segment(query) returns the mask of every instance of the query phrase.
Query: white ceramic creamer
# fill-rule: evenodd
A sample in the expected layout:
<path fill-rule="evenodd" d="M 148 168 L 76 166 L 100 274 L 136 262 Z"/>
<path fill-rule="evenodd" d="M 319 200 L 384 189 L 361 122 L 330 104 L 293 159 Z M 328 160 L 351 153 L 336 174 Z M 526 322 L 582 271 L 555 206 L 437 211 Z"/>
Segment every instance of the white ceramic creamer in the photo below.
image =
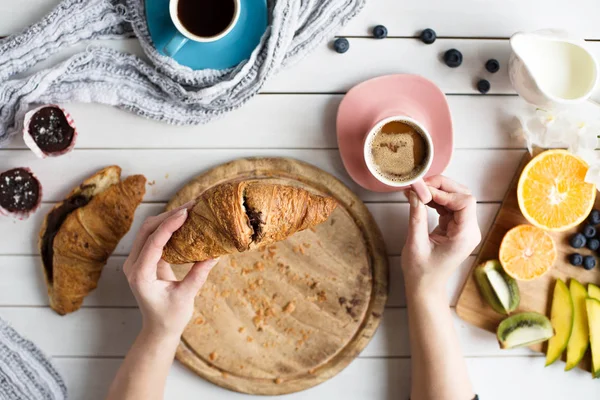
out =
<path fill-rule="evenodd" d="M 512 51 L 509 62 L 509 76 L 515 90 L 527 101 L 539 107 L 549 107 L 568 104 L 575 104 L 589 100 L 597 86 L 600 71 L 597 62 L 588 48 L 584 40 L 573 38 L 563 31 L 553 30 L 543 30 L 530 33 L 516 33 L 511 37 L 510 42 Z"/>

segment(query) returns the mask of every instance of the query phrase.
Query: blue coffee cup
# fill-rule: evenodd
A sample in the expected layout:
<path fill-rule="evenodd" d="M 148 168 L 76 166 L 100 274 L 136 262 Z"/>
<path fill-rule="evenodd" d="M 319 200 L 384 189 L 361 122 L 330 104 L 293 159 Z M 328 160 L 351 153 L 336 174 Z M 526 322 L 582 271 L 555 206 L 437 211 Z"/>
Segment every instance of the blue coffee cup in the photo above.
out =
<path fill-rule="evenodd" d="M 163 50 L 167 56 L 172 57 L 183 48 L 188 41 L 193 41 L 203 43 L 213 42 L 222 38 L 231 32 L 239 20 L 241 3 L 240 0 L 228 0 L 234 2 L 234 12 L 232 16 L 231 21 L 227 27 L 216 35 L 208 36 L 199 36 L 189 31 L 183 24 L 178 15 L 179 5 L 180 1 L 192 1 L 190 0 L 170 0 L 170 16 L 177 30 L 175 34 L 165 46 Z"/>

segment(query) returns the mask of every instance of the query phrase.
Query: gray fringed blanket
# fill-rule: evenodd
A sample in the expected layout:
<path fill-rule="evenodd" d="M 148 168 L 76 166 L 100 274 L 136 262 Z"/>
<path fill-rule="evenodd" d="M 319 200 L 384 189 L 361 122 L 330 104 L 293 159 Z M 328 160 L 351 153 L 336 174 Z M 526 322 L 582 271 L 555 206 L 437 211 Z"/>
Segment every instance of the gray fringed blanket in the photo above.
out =
<path fill-rule="evenodd" d="M 5 400 L 62 400 L 67 398 L 67 390 L 63 381 L 55 369 L 35 345 L 22 337 L 17 333 L 0 318 L 0 399 Z"/>
<path fill-rule="evenodd" d="M 202 124 L 241 106 L 261 89 L 265 81 L 279 69 L 301 58 L 326 39 L 330 37 L 362 8 L 365 0 L 272 0 L 268 2 L 269 14 L 269 28 L 250 58 L 233 69 L 193 71 L 158 53 L 153 47 L 145 21 L 144 0 L 64 0 L 45 18 L 22 32 L 0 41 L 0 145 L 5 144 L 10 134 L 20 131 L 24 114 L 34 103 L 99 102 L 125 109 L 145 117 L 173 124 Z M 30 67 L 60 50 L 83 40 L 130 37 L 136 35 L 152 65 L 132 55 L 101 47 L 92 47 L 58 65 L 21 79 L 11 79 L 15 74 L 27 71 Z"/>

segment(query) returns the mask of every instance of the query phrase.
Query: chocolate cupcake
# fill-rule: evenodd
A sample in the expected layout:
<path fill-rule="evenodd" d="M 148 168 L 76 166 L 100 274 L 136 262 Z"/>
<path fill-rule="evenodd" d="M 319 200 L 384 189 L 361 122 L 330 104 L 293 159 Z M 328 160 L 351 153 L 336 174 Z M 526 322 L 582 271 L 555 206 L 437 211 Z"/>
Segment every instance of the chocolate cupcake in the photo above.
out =
<path fill-rule="evenodd" d="M 72 150 L 74 146 L 77 133 L 72 119 L 68 113 L 62 108 L 56 105 L 49 105 L 37 108 L 27 113 L 25 117 L 23 133 L 24 140 L 28 147 L 40 158 L 60 156 Z"/>
<path fill-rule="evenodd" d="M 41 203 L 42 193 L 42 189 L 38 180 L 32 172 L 27 168 L 16 168 L 0 173 L 0 214 L 5 215 L 10 215 L 20 219 L 26 219 L 31 213 L 35 212 Z"/>

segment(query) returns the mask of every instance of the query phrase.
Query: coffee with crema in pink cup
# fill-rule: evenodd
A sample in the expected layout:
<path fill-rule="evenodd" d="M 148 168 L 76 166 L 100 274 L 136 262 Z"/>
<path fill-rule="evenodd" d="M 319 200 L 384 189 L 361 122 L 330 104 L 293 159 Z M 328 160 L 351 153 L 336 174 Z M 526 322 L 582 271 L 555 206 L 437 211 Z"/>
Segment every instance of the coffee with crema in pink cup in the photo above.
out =
<path fill-rule="evenodd" d="M 411 189 L 416 193 L 422 202 L 427 203 L 431 200 L 431 195 L 423 179 L 429 170 L 433 160 L 433 143 L 429 133 L 418 121 L 406 116 L 391 116 L 378 121 L 367 133 L 364 143 L 364 152 L 365 162 L 370 172 L 376 179 L 389 186 Z"/>

